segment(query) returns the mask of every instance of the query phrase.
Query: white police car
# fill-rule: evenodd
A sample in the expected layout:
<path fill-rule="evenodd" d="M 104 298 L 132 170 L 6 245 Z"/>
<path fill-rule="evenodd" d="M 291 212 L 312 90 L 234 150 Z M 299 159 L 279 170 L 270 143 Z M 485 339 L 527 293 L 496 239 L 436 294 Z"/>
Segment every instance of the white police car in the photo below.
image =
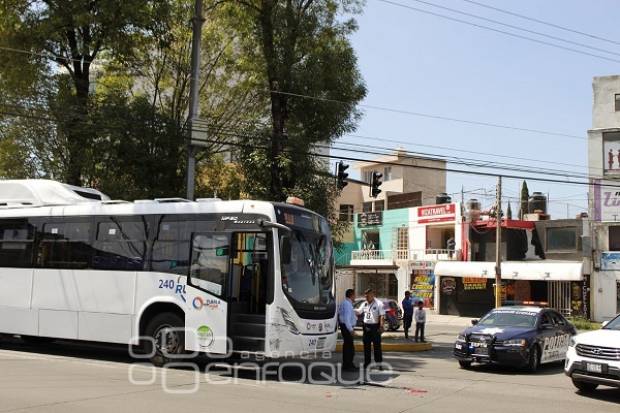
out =
<path fill-rule="evenodd" d="M 565 372 L 572 380 L 574 385 L 583 392 L 593 391 L 600 385 L 620 387 L 620 314 L 613 320 L 605 324 L 601 330 L 592 331 L 580 334 L 572 338 L 566 357 Z"/>
<path fill-rule="evenodd" d="M 571 337 L 577 333 L 574 326 L 555 310 L 545 308 L 522 306 L 504 307 L 492 310 L 479 320 L 472 320 L 473 326 L 459 334 L 454 345 L 454 357 L 458 360 L 461 367 L 466 368 L 470 367 L 473 362 L 484 363 L 491 363 L 521 367 L 527 367 L 531 372 L 536 371 L 541 364 L 564 360 Z"/>

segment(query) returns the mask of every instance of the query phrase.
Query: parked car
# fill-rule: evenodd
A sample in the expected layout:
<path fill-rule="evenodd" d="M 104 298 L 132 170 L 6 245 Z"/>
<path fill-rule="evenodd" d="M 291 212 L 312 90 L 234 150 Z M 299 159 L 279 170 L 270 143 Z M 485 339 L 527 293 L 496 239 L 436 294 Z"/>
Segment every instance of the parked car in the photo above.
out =
<path fill-rule="evenodd" d="M 465 330 L 458 336 L 454 346 L 454 355 L 462 368 L 469 368 L 473 362 L 486 363 L 491 363 L 521 367 L 526 367 L 533 372 L 537 370 L 540 364 L 560 361 L 564 359 L 571 337 L 576 334 L 576 328 L 558 312 L 552 309 L 522 306 L 511 306 L 492 310 L 479 320 L 472 320 L 473 326 Z"/>
<path fill-rule="evenodd" d="M 566 355 L 565 372 L 571 378 L 573 383 L 580 391 L 587 392 L 593 391 L 600 385 L 620 388 L 620 313 L 612 320 L 603 324 L 603 329 L 582 333 L 572 338 Z"/>
<path fill-rule="evenodd" d="M 399 306 L 396 300 L 384 298 L 375 298 L 383 303 L 386 313 L 385 326 L 387 330 L 392 331 L 397 331 L 400 327 L 402 323 L 402 311 Z M 356 311 L 359 310 L 365 299 L 359 299 L 354 302 L 354 308 Z M 357 318 L 357 322 L 356 327 L 363 327 L 363 315 L 358 313 Z"/>

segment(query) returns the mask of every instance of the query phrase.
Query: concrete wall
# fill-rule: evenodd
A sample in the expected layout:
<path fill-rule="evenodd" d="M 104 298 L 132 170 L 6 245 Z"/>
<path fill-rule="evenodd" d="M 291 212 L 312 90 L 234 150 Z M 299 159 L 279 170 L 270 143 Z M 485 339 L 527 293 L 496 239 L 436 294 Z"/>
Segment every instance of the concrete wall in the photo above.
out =
<path fill-rule="evenodd" d="M 620 112 L 615 112 L 615 94 L 620 94 L 620 76 L 617 75 L 613 76 L 593 77 L 593 118 L 592 129 L 609 128 L 614 128 L 620 126 Z"/>

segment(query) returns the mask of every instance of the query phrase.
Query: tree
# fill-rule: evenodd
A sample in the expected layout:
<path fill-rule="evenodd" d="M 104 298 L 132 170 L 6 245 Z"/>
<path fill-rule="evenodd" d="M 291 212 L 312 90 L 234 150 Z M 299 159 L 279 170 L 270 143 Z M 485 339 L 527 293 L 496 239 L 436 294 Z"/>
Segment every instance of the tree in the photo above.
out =
<path fill-rule="evenodd" d="M 88 116 L 90 109 L 91 81 L 96 64 L 104 55 L 108 58 L 131 55 L 140 43 L 156 33 L 166 31 L 168 2 L 156 0 L 109 0 L 87 1 L 55 0 L 1 0 L 0 35 L 3 45 L 14 49 L 9 58 L 1 59 L 5 78 L 19 78 L 22 82 L 13 82 L 23 87 L 24 76 L 13 76 L 22 69 L 33 78 L 55 77 L 60 73 L 67 73 L 70 79 L 70 89 L 63 102 L 64 114 L 58 124 L 66 138 L 66 148 L 67 152 L 65 180 L 70 184 L 82 185 L 84 169 L 88 164 L 83 155 L 84 149 L 91 144 L 92 130 L 89 124 Z"/>
<path fill-rule="evenodd" d="M 520 202 L 519 219 L 523 219 L 525 214 L 527 214 L 528 210 L 529 189 L 528 188 L 526 181 L 524 180 L 522 184 L 522 186 L 520 196 Z"/>
<path fill-rule="evenodd" d="M 238 22 L 236 26 L 246 31 L 245 51 L 256 62 L 255 73 L 262 81 L 262 88 L 265 101 L 265 118 L 269 118 L 269 124 L 251 129 L 252 138 L 244 140 L 253 146 L 250 151 L 245 149 L 248 173 L 256 170 L 255 163 L 270 174 L 261 179 L 253 192 L 262 197 L 280 201 L 312 180 L 304 177 L 326 172 L 327 161 L 320 162 L 309 153 L 322 151 L 321 145 L 327 145 L 341 135 L 354 129 L 360 115 L 355 106 L 367 93 L 358 70 L 356 57 L 347 37 L 357 28 L 354 19 L 344 19 L 345 13 L 359 11 L 360 2 L 331 0 L 253 0 L 240 2 L 241 6 L 228 6 L 231 13 Z"/>

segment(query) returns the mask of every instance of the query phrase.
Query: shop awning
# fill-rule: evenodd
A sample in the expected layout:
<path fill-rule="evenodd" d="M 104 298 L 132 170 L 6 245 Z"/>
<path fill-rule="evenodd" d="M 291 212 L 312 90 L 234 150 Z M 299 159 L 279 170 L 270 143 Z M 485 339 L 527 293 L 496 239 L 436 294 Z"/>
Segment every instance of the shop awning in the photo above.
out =
<path fill-rule="evenodd" d="M 502 279 L 515 280 L 563 281 L 579 281 L 583 279 L 582 262 L 572 261 L 553 261 L 545 260 L 543 261 L 513 261 L 503 262 L 501 267 L 502 273 Z M 495 278 L 495 262 L 490 262 L 438 261 L 435 266 L 434 274 L 438 276 L 468 277 Z"/>

